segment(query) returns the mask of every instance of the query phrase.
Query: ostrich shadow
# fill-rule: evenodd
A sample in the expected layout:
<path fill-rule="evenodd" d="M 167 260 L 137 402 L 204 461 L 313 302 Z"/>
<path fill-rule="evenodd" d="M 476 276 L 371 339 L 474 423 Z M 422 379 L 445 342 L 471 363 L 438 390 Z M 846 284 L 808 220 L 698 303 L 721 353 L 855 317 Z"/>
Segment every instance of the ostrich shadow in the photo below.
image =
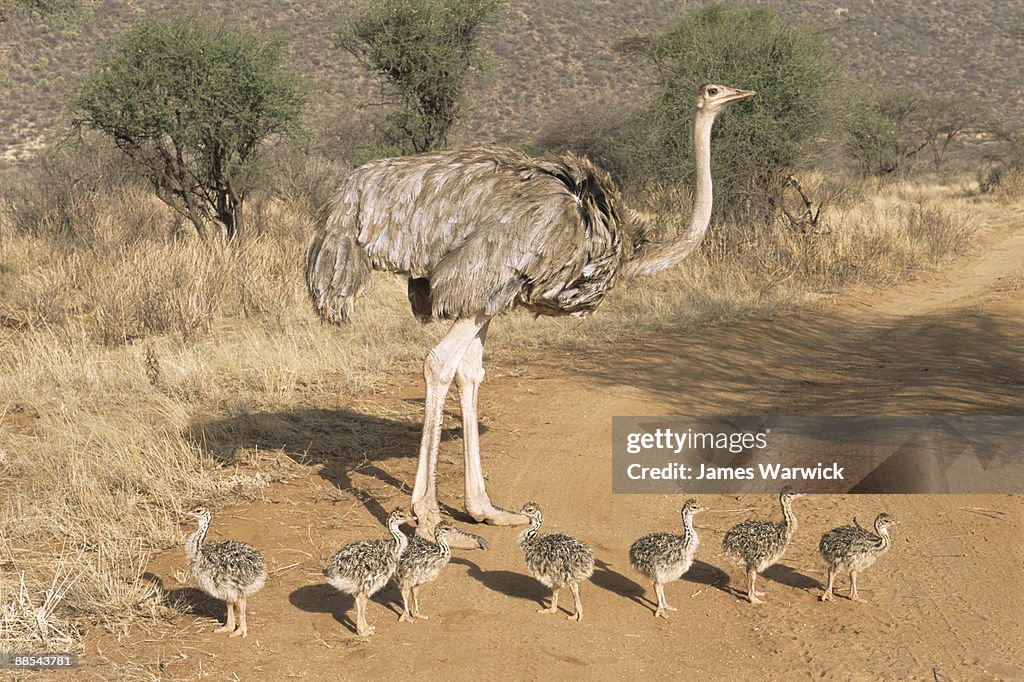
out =
<path fill-rule="evenodd" d="M 319 475 L 340 490 L 350 493 L 383 525 L 391 509 L 385 508 L 390 495 L 381 499 L 380 493 L 371 493 L 354 483 L 354 473 L 374 479 L 403 496 L 411 495 L 411 485 L 390 472 L 381 462 L 397 458 L 415 458 L 418 454 L 422 425 L 418 418 L 385 418 L 348 409 L 304 408 L 277 412 L 245 412 L 228 417 L 193 421 L 186 429 L 185 436 L 211 458 L 226 465 L 239 462 L 239 452 L 282 450 L 288 458 L 301 465 L 320 464 Z M 470 518 L 463 511 L 441 504 L 442 511 L 458 521 L 466 521 Z M 442 429 L 442 441 L 462 439 L 462 427 Z M 480 425 L 481 433 L 486 432 L 486 425 Z M 420 406 L 423 401 L 411 401 Z"/>
<path fill-rule="evenodd" d="M 320 583 L 301 586 L 289 594 L 289 602 L 298 609 L 307 613 L 330 613 L 335 621 L 353 633 L 357 632 L 355 620 L 355 603 L 354 596 L 339 591 L 327 583 Z M 396 616 L 402 612 L 400 599 L 396 599 L 397 589 L 390 583 L 370 598 L 370 602 L 380 605 Z M 372 620 L 372 616 L 368 611 L 367 620 Z"/>

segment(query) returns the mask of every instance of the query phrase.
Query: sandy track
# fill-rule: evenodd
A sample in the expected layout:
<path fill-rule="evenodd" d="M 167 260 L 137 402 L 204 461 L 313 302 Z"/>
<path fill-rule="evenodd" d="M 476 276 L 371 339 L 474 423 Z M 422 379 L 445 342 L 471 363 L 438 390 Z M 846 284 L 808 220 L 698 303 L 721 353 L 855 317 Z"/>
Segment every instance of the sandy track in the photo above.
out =
<path fill-rule="evenodd" d="M 1024 411 L 1024 301 L 1024 220 L 1012 215 L 978 255 L 905 287 L 810 312 L 673 334 L 588 354 L 548 355 L 542 363 L 523 364 L 511 356 L 491 365 L 481 397 L 485 466 L 496 502 L 513 506 L 534 498 L 545 509 L 546 529 L 574 533 L 593 544 L 599 569 L 582 593 L 588 616 L 582 624 L 534 613 L 547 592 L 525 574 L 514 530 L 483 527 L 492 551 L 459 553 L 440 581 L 424 589 L 424 610 L 432 620 L 414 624 L 398 623 L 398 591 L 389 587 L 376 597 L 368 614 L 378 633 L 367 642 L 351 633 L 352 600 L 322 584 L 321 558 L 351 539 L 384 535 L 376 518 L 408 500 L 406 485 L 413 480 L 421 394 L 413 378 L 374 400 L 396 419 L 369 417 L 353 406 L 254 416 L 236 429 L 239 446 L 280 447 L 323 464 L 307 477 L 270 487 L 263 501 L 236 507 L 215 519 L 211 539 L 233 536 L 263 547 L 279 571 L 250 605 L 250 638 L 239 642 L 211 632 L 224 610 L 174 579 L 185 563 L 178 550 L 156 558 L 149 570 L 173 595 L 193 600 L 195 612 L 147 633 L 119 637 L 95 627 L 79 672 L 89 678 L 136 672 L 168 678 L 323 679 L 421 675 L 426 678 L 668 677 L 725 679 L 788 678 L 796 671 L 821 679 L 1006 679 L 1023 677 L 1024 499 L 1010 496 L 814 496 L 796 501 L 801 526 L 786 558 L 762 580 L 768 603 L 755 609 L 735 597 L 741 573 L 720 555 L 721 532 L 746 514 L 705 514 L 697 518 L 702 543 L 694 569 L 666 589 L 671 603 L 681 608 L 668 622 L 652 617 L 651 590 L 628 567 L 625 548 L 643 532 L 677 527 L 679 497 L 610 495 L 610 418 L 615 415 L 730 414 L 1020 414 Z M 815 547 L 823 530 L 885 510 L 901 519 L 892 552 L 861 578 L 866 604 L 817 602 L 823 572 Z M 355 470 L 330 449 L 331 433 L 355 428 L 377 430 L 388 442 Z M 461 506 L 461 443 L 453 437 L 442 444 L 440 483 L 443 500 Z M 775 501 L 763 496 L 707 496 L 703 501 L 716 508 L 757 507 L 757 517 L 778 516 Z"/>

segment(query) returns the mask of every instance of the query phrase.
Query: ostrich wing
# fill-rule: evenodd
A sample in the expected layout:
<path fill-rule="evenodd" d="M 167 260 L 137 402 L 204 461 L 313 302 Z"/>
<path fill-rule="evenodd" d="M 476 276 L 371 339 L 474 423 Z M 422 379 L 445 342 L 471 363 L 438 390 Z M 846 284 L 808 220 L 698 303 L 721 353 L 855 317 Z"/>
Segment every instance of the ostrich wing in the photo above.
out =
<path fill-rule="evenodd" d="M 535 160 L 506 147 L 476 147 L 372 162 L 353 172 L 333 200 L 310 247 L 307 275 L 312 291 L 316 280 L 332 283 L 348 297 L 356 287 L 341 271 L 371 267 L 429 281 L 431 310 L 433 317 L 462 317 L 477 314 L 493 315 L 518 303 L 539 312 L 584 314 L 595 308 L 612 285 L 622 252 L 615 191 L 607 177 L 585 160 L 570 155 L 554 161 Z"/>

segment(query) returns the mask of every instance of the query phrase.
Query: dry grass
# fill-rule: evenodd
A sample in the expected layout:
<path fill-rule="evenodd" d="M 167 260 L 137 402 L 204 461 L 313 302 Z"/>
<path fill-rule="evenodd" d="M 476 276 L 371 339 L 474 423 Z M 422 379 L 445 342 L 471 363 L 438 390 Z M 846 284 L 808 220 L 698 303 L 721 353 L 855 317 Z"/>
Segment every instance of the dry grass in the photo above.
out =
<path fill-rule="evenodd" d="M 1007 170 L 1000 174 L 998 178 L 991 190 L 992 196 L 1000 203 L 1006 205 L 1018 203 L 1024 198 L 1024 168 L 1018 168 L 1013 170 Z"/>
<path fill-rule="evenodd" d="M 533 319 L 524 315 L 512 316 L 492 329 L 493 344 L 511 348 L 557 345 L 583 348 L 661 330 L 674 330 L 708 322 L 766 315 L 853 287 L 890 285 L 924 269 L 932 268 L 970 249 L 977 232 L 975 200 L 949 187 L 924 186 L 905 182 L 857 188 L 824 215 L 816 231 L 800 232 L 779 221 L 770 225 L 717 225 L 700 252 L 679 268 L 640 282 L 626 282 L 614 290 L 603 307 L 585 323 L 559 318 Z M 633 202 L 647 213 L 662 217 L 665 237 L 684 227 L 687 216 L 677 208 L 689 204 L 688 196 L 676 189 L 647 193 Z"/>
<path fill-rule="evenodd" d="M 408 314 L 403 281 L 381 275 L 360 303 L 355 322 L 342 329 L 323 326 L 311 316 L 301 282 L 300 262 L 311 209 L 305 199 L 265 201 L 254 208 L 255 234 L 241 247 L 207 244 L 174 233 L 174 217 L 137 187 L 62 198 L 58 221 L 37 210 L 32 230 L 17 222 L 15 210 L 0 231 L 0 411 L 0 610 L 0 650 L 69 649 L 78 644 L 84 619 L 122 625 L 139 618 L 156 618 L 173 607 L 142 575 L 150 552 L 182 541 L 177 510 L 200 499 L 216 505 L 253 495 L 282 472 L 268 452 L 226 458 L 212 454 L 192 427 L 211 417 L 233 417 L 253 411 L 338 406 L 365 396 L 392 371 L 411 372 L 441 328 L 417 324 Z M 721 226 L 702 252 L 681 268 L 640 284 L 619 287 L 599 313 L 586 322 L 510 315 L 495 327 L 490 351 L 498 355 L 541 347 L 582 348 L 659 330 L 772 312 L 854 285 L 891 283 L 969 249 L 976 227 L 969 218 L 978 206 L 944 188 L 901 185 L 863 189 L 832 210 L 815 233 L 801 233 L 782 226 Z M 678 191 L 646 193 L 640 207 L 666 217 L 664 228 L 669 234 L 686 220 L 677 207 L 689 203 Z"/>

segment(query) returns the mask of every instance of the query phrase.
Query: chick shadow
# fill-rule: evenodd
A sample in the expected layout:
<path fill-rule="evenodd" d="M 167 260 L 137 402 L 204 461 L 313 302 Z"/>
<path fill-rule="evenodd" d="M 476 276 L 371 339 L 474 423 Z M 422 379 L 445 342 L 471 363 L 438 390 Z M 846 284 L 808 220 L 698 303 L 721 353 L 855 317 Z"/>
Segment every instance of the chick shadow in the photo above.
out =
<path fill-rule="evenodd" d="M 319 465 L 318 474 L 359 501 L 383 525 L 390 511 L 377 497 L 354 485 L 354 474 L 375 479 L 404 497 L 412 493 L 410 484 L 389 472 L 380 462 L 397 458 L 414 459 L 418 454 L 422 425 L 419 414 L 408 419 L 380 417 L 345 408 L 332 409 L 303 408 L 276 412 L 244 412 L 229 417 L 193 421 L 183 434 L 213 460 L 226 464 L 235 464 L 241 451 L 283 451 L 287 457 L 304 466 Z M 441 441 L 461 440 L 461 427 L 442 429 Z M 442 504 L 442 510 L 457 519 L 469 518 L 461 511 Z M 448 418 L 457 417 L 461 425 L 461 416 L 449 414 Z M 481 433 L 486 433 L 486 425 L 480 425 Z M 416 411 L 421 413 L 421 399 Z"/>
<path fill-rule="evenodd" d="M 808 592 L 823 589 L 824 585 L 816 579 L 801 573 L 789 566 L 784 564 L 775 564 L 764 571 L 761 575 L 768 579 L 781 584 Z"/>
<path fill-rule="evenodd" d="M 605 561 L 597 559 L 595 563 L 595 571 L 589 580 L 596 586 L 622 597 L 627 598 L 638 604 L 645 605 L 649 602 L 644 597 L 646 591 L 643 586 L 625 575 L 615 570 Z"/>
<path fill-rule="evenodd" d="M 460 557 L 452 557 L 449 563 L 467 566 L 468 575 L 479 582 L 492 591 L 511 597 L 534 602 L 544 607 L 552 592 L 531 576 L 521 573 L 503 570 L 483 570 L 476 563 Z"/>
<path fill-rule="evenodd" d="M 211 597 L 197 588 L 189 587 L 167 589 L 161 577 L 149 572 L 144 572 L 141 578 L 152 584 L 158 591 L 162 604 L 176 612 L 188 615 L 212 619 L 225 623 L 227 614 L 225 602 Z"/>
<path fill-rule="evenodd" d="M 727 594 L 730 593 L 730 577 L 728 573 L 721 568 L 700 560 L 695 560 L 688 571 L 682 576 L 681 580 L 696 583 L 716 589 Z"/>
<path fill-rule="evenodd" d="M 355 603 L 354 596 L 342 592 L 325 583 L 300 586 L 289 595 L 289 602 L 296 608 L 307 613 L 328 613 L 343 627 L 356 634 L 357 628 L 355 620 Z M 384 607 L 396 617 L 402 613 L 400 595 L 396 587 L 390 583 L 372 597 L 369 601 Z M 367 619 L 372 622 L 373 617 L 368 608 Z"/>
<path fill-rule="evenodd" d="M 707 587 L 713 588 L 726 594 L 737 594 L 735 590 L 729 586 L 730 579 L 728 574 L 720 568 L 699 560 L 695 560 L 689 569 L 679 580 L 666 584 L 666 589 L 673 589 L 669 586 L 679 583 L 689 584 L 693 583 Z M 657 612 L 657 603 L 653 586 L 642 585 L 622 576 L 619 580 L 621 585 L 625 581 L 635 587 L 635 592 L 631 594 L 613 589 L 611 591 L 631 599 L 635 602 L 651 609 L 652 613 Z M 675 589 L 685 591 L 685 587 Z M 599 573 L 594 573 L 596 578 Z"/>

